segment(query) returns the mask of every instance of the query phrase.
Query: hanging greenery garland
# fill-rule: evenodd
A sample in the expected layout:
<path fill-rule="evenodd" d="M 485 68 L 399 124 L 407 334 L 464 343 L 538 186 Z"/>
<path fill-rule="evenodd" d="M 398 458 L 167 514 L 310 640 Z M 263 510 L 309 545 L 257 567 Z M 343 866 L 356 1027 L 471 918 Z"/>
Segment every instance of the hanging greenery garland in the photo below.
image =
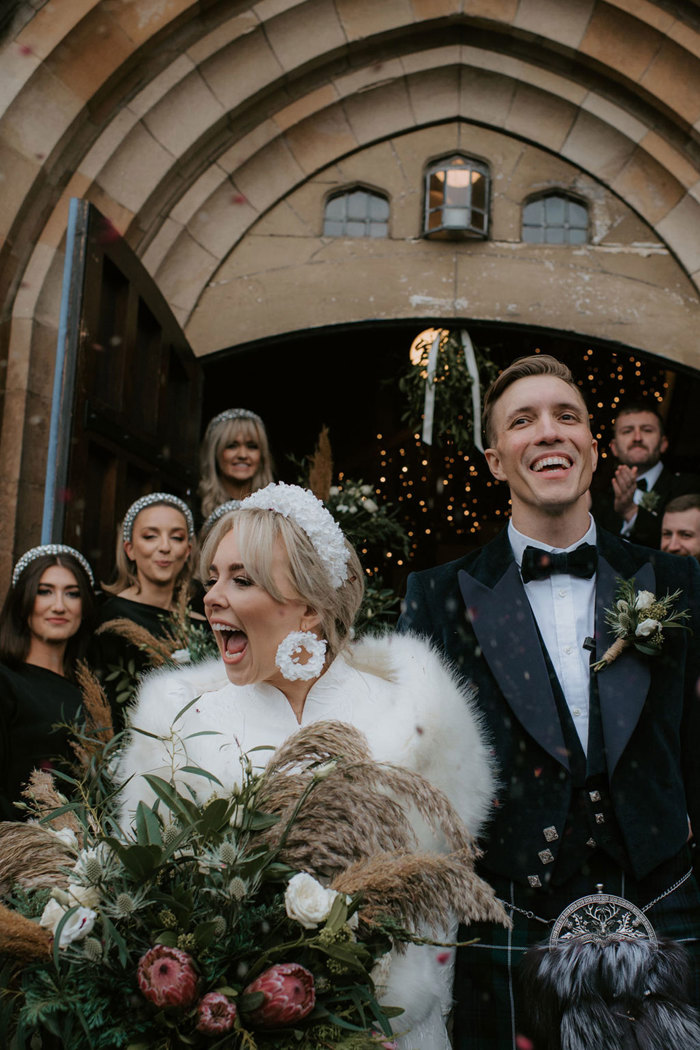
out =
<path fill-rule="evenodd" d="M 451 442 L 463 450 L 475 445 L 472 372 L 478 374 L 480 391 L 484 390 L 498 374 L 498 365 L 492 361 L 488 349 L 474 348 L 465 332 L 465 339 L 461 330 L 427 329 L 415 341 L 411 349 L 411 366 L 405 375 L 399 378 L 399 388 L 406 398 L 406 405 L 402 415 L 403 421 L 416 430 L 424 429 L 423 440 L 430 444 L 442 445 Z M 438 353 L 431 352 L 439 335 Z M 481 419 L 476 419 L 477 434 Z M 471 353 L 471 370 L 467 364 Z"/>

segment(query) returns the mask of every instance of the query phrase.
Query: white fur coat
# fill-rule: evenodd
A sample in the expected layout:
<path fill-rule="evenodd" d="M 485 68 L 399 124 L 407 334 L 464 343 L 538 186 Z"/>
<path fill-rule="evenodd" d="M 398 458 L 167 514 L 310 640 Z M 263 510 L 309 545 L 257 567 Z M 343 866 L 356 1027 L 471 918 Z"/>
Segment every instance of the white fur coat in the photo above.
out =
<path fill-rule="evenodd" d="M 472 833 L 477 834 L 488 814 L 494 787 L 489 753 L 472 696 L 432 646 L 416 636 L 388 635 L 364 638 L 339 655 L 308 693 L 301 724 L 330 719 L 350 723 L 366 734 L 374 759 L 398 764 L 419 773 L 444 791 Z M 146 677 L 128 717 L 131 736 L 120 758 L 118 780 L 128 782 L 123 790 L 124 814 L 129 817 L 139 800 L 154 800 L 141 774 L 150 772 L 188 782 L 201 800 L 221 788 L 202 777 L 181 772 L 183 765 L 197 766 L 215 774 L 227 790 L 240 781 L 240 754 L 261 746 L 277 747 L 299 728 L 287 699 L 276 689 L 265 684 L 237 687 L 228 682 L 222 661 L 214 660 L 195 666 L 155 672 Z M 407 1011 L 396 1020 L 397 1030 L 410 1029 L 411 1034 L 399 1041 L 404 1050 L 442 1050 L 449 1045 L 442 1017 L 450 1007 L 452 962 L 445 962 L 445 950 L 415 947 L 393 961 L 384 1001 L 402 1004 Z M 259 751 L 251 757 L 262 765 L 271 752 Z"/>

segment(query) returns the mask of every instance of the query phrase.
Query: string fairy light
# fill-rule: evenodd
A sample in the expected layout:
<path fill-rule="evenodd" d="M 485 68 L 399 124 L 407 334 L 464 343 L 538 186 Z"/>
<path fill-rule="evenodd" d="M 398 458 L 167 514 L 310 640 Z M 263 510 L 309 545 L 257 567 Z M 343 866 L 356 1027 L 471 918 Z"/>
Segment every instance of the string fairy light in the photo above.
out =
<path fill-rule="evenodd" d="M 380 474 L 375 490 L 378 498 L 385 498 L 397 505 L 405 520 L 412 556 L 417 557 L 425 548 L 427 562 L 433 564 L 435 544 L 471 549 L 489 537 L 495 523 L 500 528 L 510 511 L 506 488 L 493 480 L 483 457 L 471 448 L 457 447 L 448 441 L 427 446 L 422 443 L 418 419 L 410 436 L 404 431 L 394 445 L 388 433 L 377 434 Z M 592 405 L 591 422 L 602 461 L 610 456 L 609 447 L 614 419 L 620 404 L 633 392 L 663 406 L 670 390 L 665 368 L 645 362 L 633 354 L 583 346 L 578 357 L 572 353 L 567 360 L 588 403 Z"/>

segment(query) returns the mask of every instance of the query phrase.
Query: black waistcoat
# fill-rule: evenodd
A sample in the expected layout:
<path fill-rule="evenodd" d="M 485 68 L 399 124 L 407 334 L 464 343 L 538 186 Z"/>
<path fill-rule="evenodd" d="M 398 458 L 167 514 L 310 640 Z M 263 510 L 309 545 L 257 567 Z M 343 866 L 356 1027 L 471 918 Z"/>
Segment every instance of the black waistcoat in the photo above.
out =
<path fill-rule="evenodd" d="M 546 663 L 569 757 L 572 785 L 571 805 L 564 829 L 552 877 L 552 885 L 561 885 L 578 872 L 595 850 L 602 850 L 619 866 L 628 870 L 629 865 L 610 797 L 597 679 L 595 673 L 590 674 L 589 708 L 589 729 L 587 755 L 583 749 L 562 689 L 545 645 L 540 637 Z"/>

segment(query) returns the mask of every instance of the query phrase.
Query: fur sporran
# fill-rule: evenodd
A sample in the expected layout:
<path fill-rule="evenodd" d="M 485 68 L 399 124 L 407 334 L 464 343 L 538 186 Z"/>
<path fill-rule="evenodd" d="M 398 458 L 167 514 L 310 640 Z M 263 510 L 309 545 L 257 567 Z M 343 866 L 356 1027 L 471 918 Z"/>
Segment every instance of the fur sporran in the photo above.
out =
<path fill-rule="evenodd" d="M 690 960 L 684 948 L 676 942 L 659 940 L 653 935 L 596 931 L 552 940 L 529 950 L 523 959 L 522 982 L 537 1050 L 663 1050 L 697 1050 L 700 1045 L 700 1016 L 691 1002 Z"/>

